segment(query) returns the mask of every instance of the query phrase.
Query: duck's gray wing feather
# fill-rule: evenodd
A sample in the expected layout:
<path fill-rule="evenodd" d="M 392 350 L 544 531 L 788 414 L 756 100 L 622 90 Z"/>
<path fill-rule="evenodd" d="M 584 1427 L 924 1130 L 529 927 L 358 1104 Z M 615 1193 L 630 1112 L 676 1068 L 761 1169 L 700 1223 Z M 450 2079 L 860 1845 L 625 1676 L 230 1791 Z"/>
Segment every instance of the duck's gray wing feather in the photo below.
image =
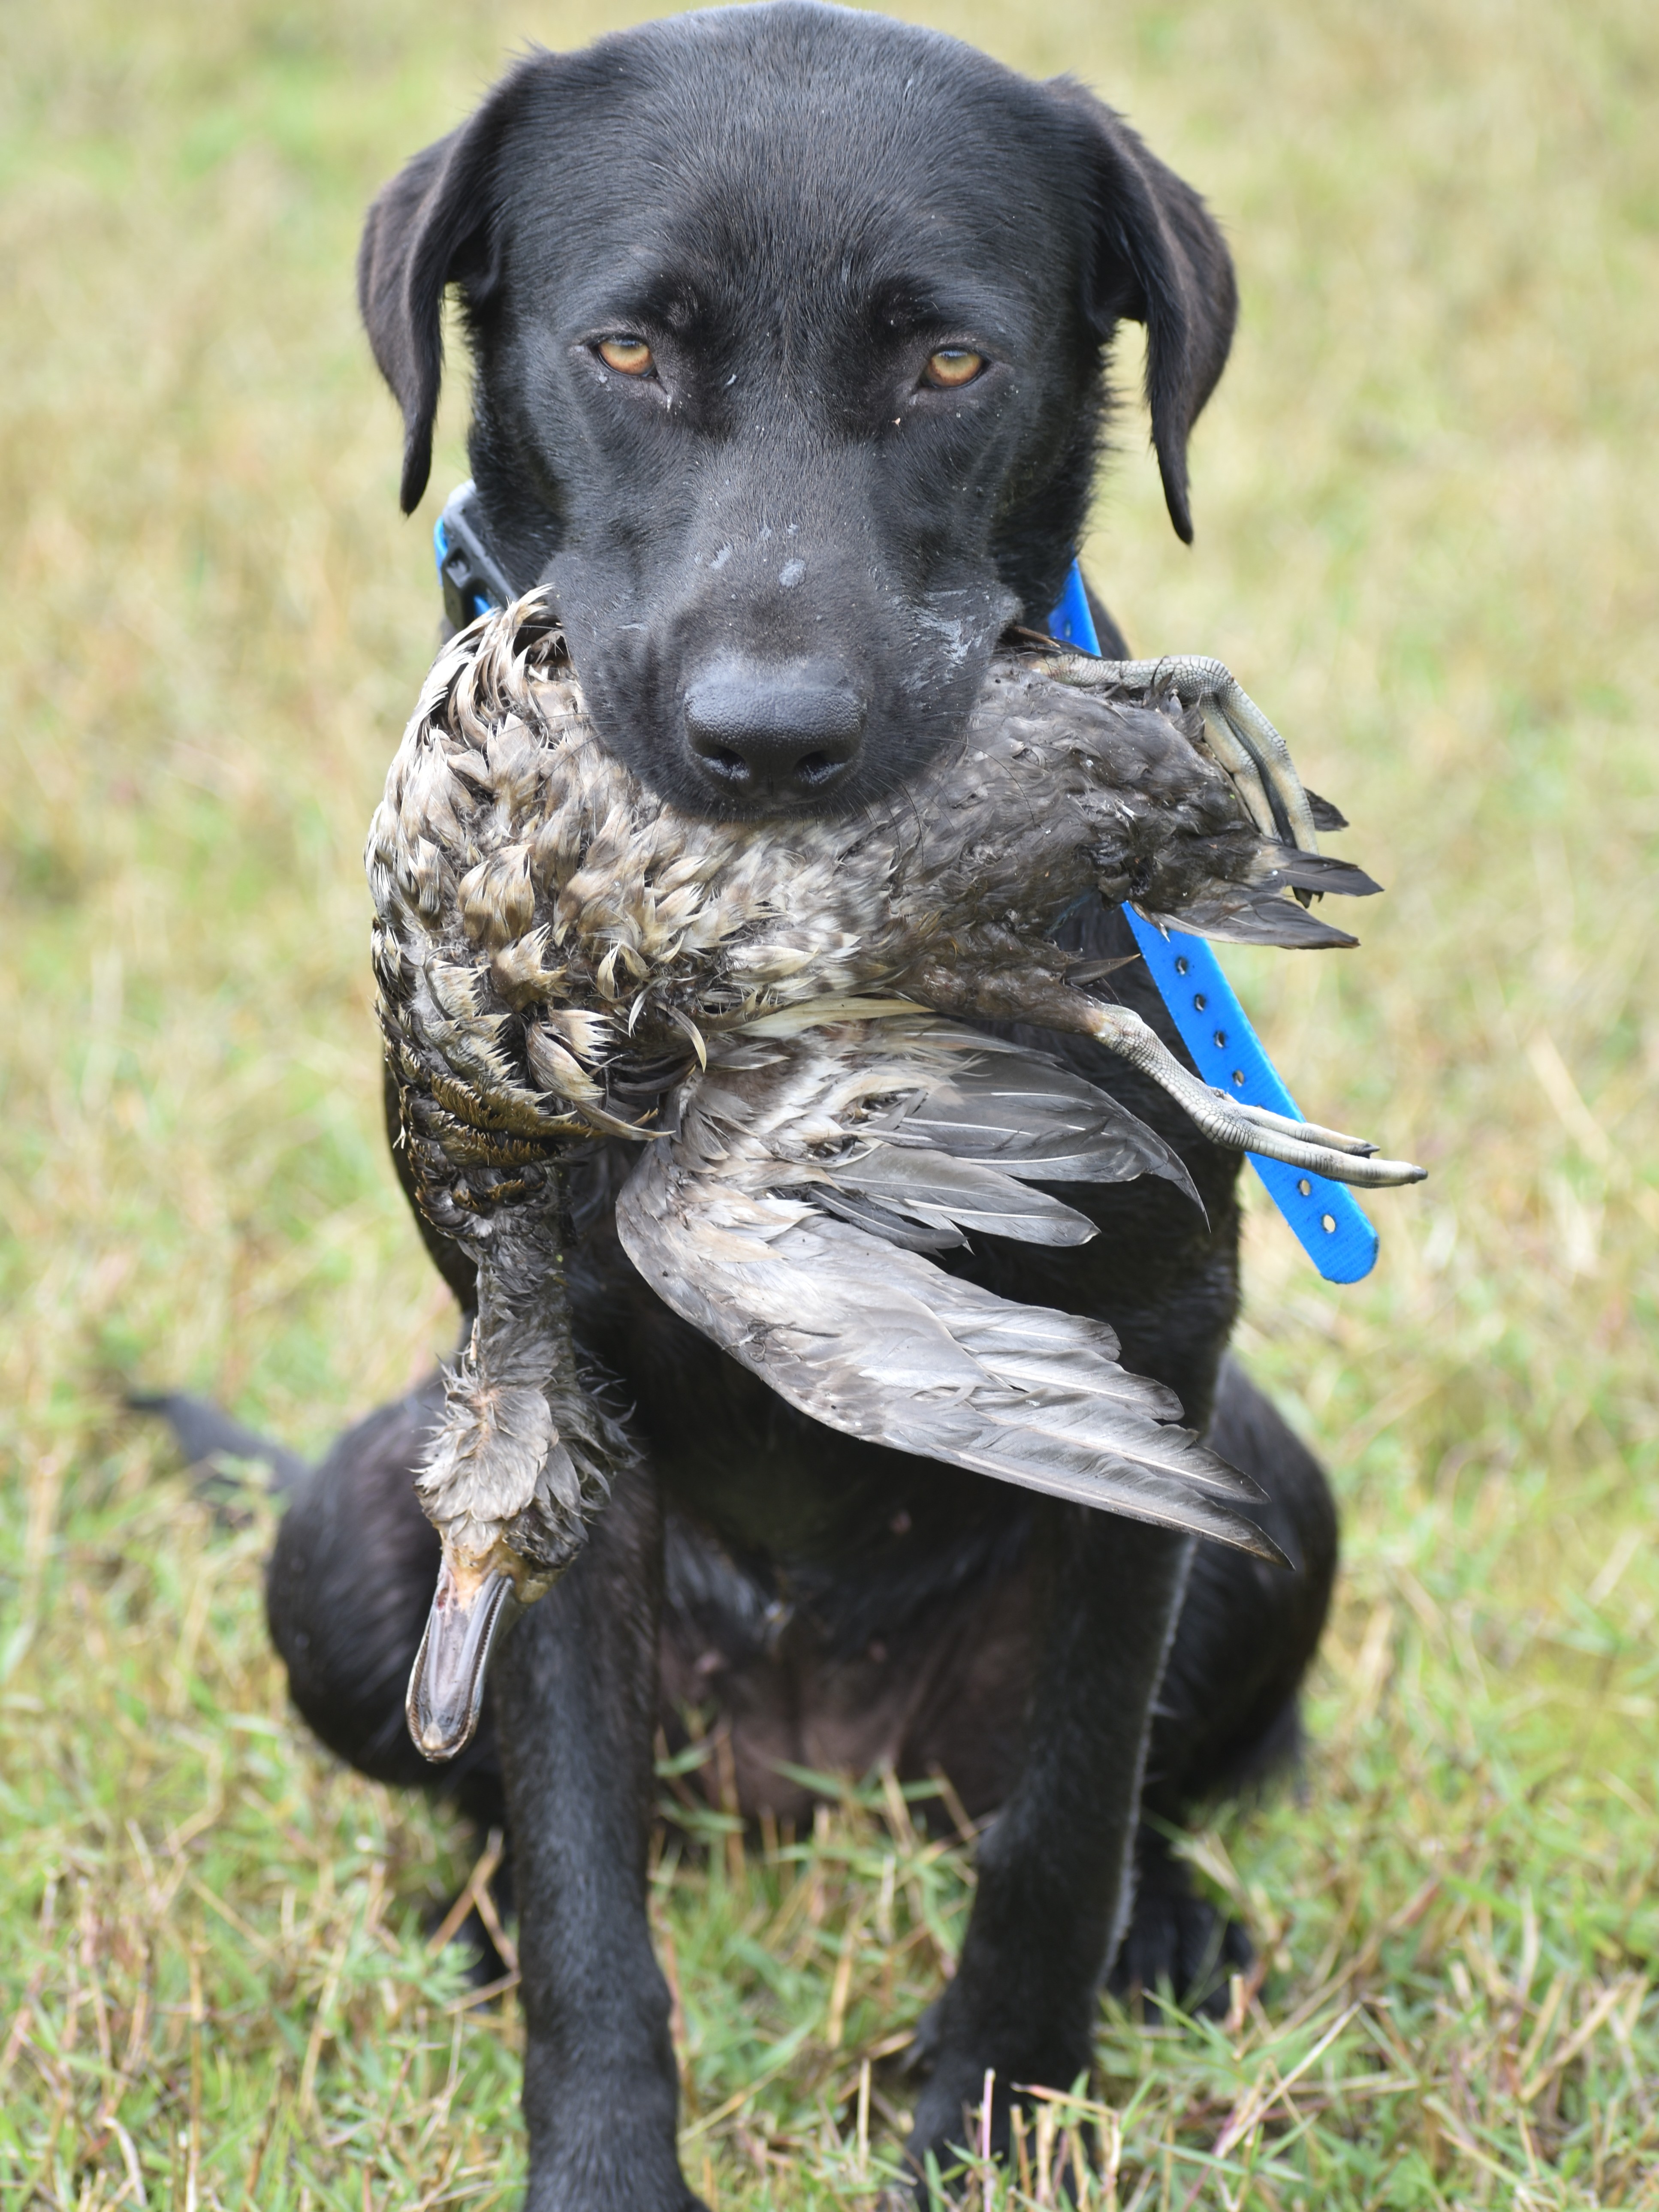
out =
<path fill-rule="evenodd" d="M 1115 1336 L 1106 1326 L 1043 1308 L 1014 1306 L 846 1223 L 783 1200 L 744 1198 L 715 1176 L 689 1170 L 665 1139 L 642 1157 L 617 1201 L 617 1223 L 624 1251 L 666 1303 L 804 1413 L 842 1431 L 1113 1512 L 1194 1531 L 1265 1558 L 1280 1557 L 1269 1540 L 1224 1500 L 1249 1503 L 1261 1492 L 1189 1433 L 1159 1419 L 1180 1409 L 1169 1392 L 1121 1369 Z"/>
<path fill-rule="evenodd" d="M 914 1150 L 879 1143 L 860 1155 L 819 1170 L 822 1179 L 841 1192 L 853 1192 L 933 1229 L 981 1232 L 1025 1242 L 1064 1246 L 1085 1243 L 1097 1233 L 1096 1224 L 1085 1215 L 996 1166 L 933 1149 Z"/>
<path fill-rule="evenodd" d="M 846 1220 L 895 1245 L 920 1252 L 939 1252 L 964 1246 L 967 1237 L 955 1226 L 929 1226 L 914 1216 L 899 1212 L 854 1190 L 840 1188 L 829 1181 L 815 1182 L 806 1194 L 815 1207 Z"/>
<path fill-rule="evenodd" d="M 1198 1194 L 1180 1157 L 1168 1142 L 1113 1097 L 1049 1055 L 994 1037 L 975 1036 L 969 1050 L 957 1045 L 946 1075 L 908 1094 L 884 1115 L 872 1117 L 866 1126 L 895 1148 L 931 1148 L 962 1162 L 981 1162 L 1018 1180 L 1045 1182 L 1126 1182 L 1147 1172 L 1170 1181 L 1199 1205 Z M 960 1041 L 963 1032 L 944 1024 L 918 1030 L 925 1042 L 934 1036 Z"/>

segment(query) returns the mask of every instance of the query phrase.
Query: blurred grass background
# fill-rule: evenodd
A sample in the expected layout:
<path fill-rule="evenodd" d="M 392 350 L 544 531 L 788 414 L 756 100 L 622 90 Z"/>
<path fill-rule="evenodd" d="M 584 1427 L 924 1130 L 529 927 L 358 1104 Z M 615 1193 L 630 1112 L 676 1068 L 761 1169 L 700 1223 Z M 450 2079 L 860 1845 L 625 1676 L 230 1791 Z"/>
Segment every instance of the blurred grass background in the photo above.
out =
<path fill-rule="evenodd" d="M 1346 1510 L 1346 1579 L 1313 1689 L 1304 1792 L 1218 1817 L 1190 1849 L 1251 1923 L 1267 1971 L 1224 2030 L 1103 2020 L 1089 2203 L 1186 2208 L 1659 2204 L 1655 1298 L 1659 1034 L 1652 1007 L 1659 611 L 1659 21 L 1644 0 L 1283 1 L 958 5 L 912 10 L 1037 74 L 1070 67 L 1126 109 L 1227 222 L 1246 303 L 1237 351 L 1194 447 L 1197 548 L 1170 536 L 1132 404 L 1087 557 L 1136 647 L 1222 654 L 1358 826 L 1345 845 L 1388 884 L 1352 960 L 1228 959 L 1305 1105 L 1434 1168 L 1426 1192 L 1378 1198 L 1382 1263 L 1358 1289 L 1322 1287 L 1271 1213 L 1252 1212 L 1245 1351 L 1330 1463 Z M 0 471 L 3 477 L 0 1267 L 0 2199 L 9 2206 L 405 2207 L 511 2202 L 520 2175 L 514 2006 L 468 2005 L 460 1966 L 425 1938 L 481 1841 L 329 1765 L 289 1715 L 260 1620 L 262 1526 L 216 1532 L 158 1438 L 118 1410 L 124 1377 L 198 1388 L 307 1449 L 421 1370 L 451 1327 L 383 1158 L 359 854 L 365 822 L 434 634 L 428 522 L 396 515 L 398 428 L 356 327 L 349 269 L 362 204 L 397 163 L 461 118 L 520 40 L 571 45 L 629 16 L 626 6 L 64 0 L 0 14 Z M 654 1896 L 678 1991 L 690 2177 L 718 2207 L 872 2203 L 908 2096 L 888 2050 L 946 1972 L 971 1889 L 970 1855 L 919 1841 L 904 1801 L 871 1783 L 796 1844 L 740 1850 L 714 1811 L 666 1826 Z M 964 2179 L 973 2203 L 1047 2202 L 1083 2107 L 1067 2105 L 1012 2179 Z M 435 492 L 462 475 L 463 393 L 450 391 Z"/>

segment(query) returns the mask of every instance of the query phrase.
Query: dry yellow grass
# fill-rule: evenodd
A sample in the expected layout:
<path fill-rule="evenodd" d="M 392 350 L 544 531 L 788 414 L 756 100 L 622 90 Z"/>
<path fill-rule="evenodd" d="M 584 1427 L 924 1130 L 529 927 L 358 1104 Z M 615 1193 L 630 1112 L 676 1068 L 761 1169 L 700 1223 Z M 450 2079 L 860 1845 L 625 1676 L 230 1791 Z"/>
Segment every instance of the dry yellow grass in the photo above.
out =
<path fill-rule="evenodd" d="M 1245 283 L 1240 346 L 1195 447 L 1196 550 L 1169 537 L 1133 408 L 1089 556 L 1137 646 L 1222 653 L 1358 825 L 1347 846 L 1389 884 L 1350 961 L 1229 960 L 1305 1103 L 1434 1167 L 1426 1193 L 1379 1199 L 1382 1265 L 1359 1289 L 1322 1288 L 1270 1214 L 1251 1218 L 1246 1351 L 1329 1459 L 1347 1515 L 1344 1595 L 1315 1683 L 1306 1797 L 1222 1816 L 1194 1850 L 1248 1913 L 1270 1971 L 1229 2032 L 1103 2024 L 1097 2202 L 1164 2207 L 1659 2204 L 1656 1717 L 1656 1020 L 1651 1008 L 1659 504 L 1652 426 L 1659 331 L 1659 27 L 1640 0 L 1148 4 L 917 9 L 1036 71 L 1071 66 L 1127 108 L 1229 222 Z M 64 0 L 0 17 L 0 264 L 9 274 L 0 438 L 5 516 L 1 1174 L 7 1328 L 0 1349 L 0 2199 L 9 2205 L 404 2206 L 509 2202 L 518 2173 L 513 2008 L 463 2008 L 458 1969 L 426 1954 L 422 1917 L 465 1872 L 469 1838 L 328 1765 L 288 1715 L 258 1618 L 260 1530 L 216 1534 L 155 1439 L 117 1413 L 120 1376 L 210 1388 L 301 1446 L 404 1383 L 450 1323 L 382 1158 L 358 848 L 435 620 L 425 526 L 395 518 L 396 428 L 355 328 L 349 272 L 361 204 L 392 167 L 460 115 L 520 39 L 574 44 L 627 9 L 399 5 Z M 903 2084 L 872 2051 L 915 2015 L 962 1925 L 966 1858 L 923 1846 L 877 1785 L 791 1856 L 665 1853 L 657 1893 L 682 1996 L 689 2172 L 720 2207 L 871 2203 Z M 1025 2180 L 963 2186 L 1019 2203 L 1043 2194 L 1036 2142 Z M 455 393 L 434 483 L 461 474 Z"/>

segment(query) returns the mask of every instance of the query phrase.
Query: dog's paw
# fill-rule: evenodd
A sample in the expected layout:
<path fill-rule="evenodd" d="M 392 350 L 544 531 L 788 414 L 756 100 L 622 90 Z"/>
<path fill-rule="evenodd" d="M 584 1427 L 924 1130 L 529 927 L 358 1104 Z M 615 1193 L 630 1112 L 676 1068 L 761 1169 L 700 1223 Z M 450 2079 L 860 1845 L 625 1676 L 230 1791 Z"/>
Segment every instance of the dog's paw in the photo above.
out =
<path fill-rule="evenodd" d="M 1184 1865 L 1160 1853 L 1142 1871 L 1131 1923 L 1108 1981 L 1117 1996 L 1152 1998 L 1166 1991 L 1185 2012 L 1220 2018 L 1227 2013 L 1231 1976 L 1249 1971 L 1255 1954 L 1244 1928 L 1194 1891 Z"/>
<path fill-rule="evenodd" d="M 625 2206 L 628 2212 L 710 2212 L 708 2204 L 678 2175 L 596 2170 L 589 2166 L 576 2176 L 532 2166 L 521 2212 L 617 2212 Z"/>
<path fill-rule="evenodd" d="M 946 2040 L 940 2019 L 943 2000 L 922 2016 L 907 2065 L 921 2045 L 926 2055 L 914 2057 L 915 2070 L 927 2075 L 917 2095 L 912 2132 L 906 2147 L 906 2159 L 915 2176 L 915 2203 L 924 2209 L 939 2201 L 930 2197 L 926 2177 L 930 2153 L 945 2187 L 944 2202 L 954 2202 L 949 2178 L 961 2165 L 965 2147 L 978 2152 L 985 2142 L 984 2102 L 987 2071 L 994 2075 L 988 2143 L 993 2157 L 1006 2160 L 1012 2146 L 1012 2110 L 1018 2103 L 1024 2110 L 1028 2128 L 1034 2124 L 1033 2100 L 1015 2094 L 1027 2084 L 1066 2088 L 1090 2068 L 1091 2054 L 1086 2047 L 1068 2055 L 1054 2051 L 1024 2063 L 1006 2058 L 1000 2064 L 985 2056 L 982 2049 L 967 2049 Z"/>

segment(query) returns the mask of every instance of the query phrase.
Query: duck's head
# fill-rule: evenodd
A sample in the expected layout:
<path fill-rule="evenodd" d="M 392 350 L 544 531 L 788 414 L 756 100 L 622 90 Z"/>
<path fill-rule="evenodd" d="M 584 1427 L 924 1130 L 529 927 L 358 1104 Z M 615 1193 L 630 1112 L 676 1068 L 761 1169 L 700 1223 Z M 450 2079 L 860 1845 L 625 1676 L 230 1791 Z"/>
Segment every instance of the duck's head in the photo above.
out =
<path fill-rule="evenodd" d="M 484 1553 L 469 1552 L 444 1539 L 441 1567 L 428 1620 L 409 1680 L 405 1705 L 410 1735 L 425 1758 L 440 1764 L 455 1758 L 471 1741 L 478 1726 L 488 1668 L 495 1646 L 526 1607 L 545 1594 L 556 1577 L 499 1540 Z"/>
<path fill-rule="evenodd" d="M 557 1210 L 496 1222 L 478 1272 L 479 1307 L 460 1357 L 445 1374 L 446 1404 L 416 1483 L 416 1496 L 441 1539 L 441 1565 L 426 1629 L 410 1679 L 405 1706 L 411 1737 L 427 1759 L 445 1762 L 462 1751 L 477 1729 L 491 1651 L 518 1614 L 544 1595 L 583 1548 L 587 1516 L 604 1501 L 612 1473 L 628 1457 L 627 1438 L 581 1383 L 568 1334 L 556 1243 Z"/>

